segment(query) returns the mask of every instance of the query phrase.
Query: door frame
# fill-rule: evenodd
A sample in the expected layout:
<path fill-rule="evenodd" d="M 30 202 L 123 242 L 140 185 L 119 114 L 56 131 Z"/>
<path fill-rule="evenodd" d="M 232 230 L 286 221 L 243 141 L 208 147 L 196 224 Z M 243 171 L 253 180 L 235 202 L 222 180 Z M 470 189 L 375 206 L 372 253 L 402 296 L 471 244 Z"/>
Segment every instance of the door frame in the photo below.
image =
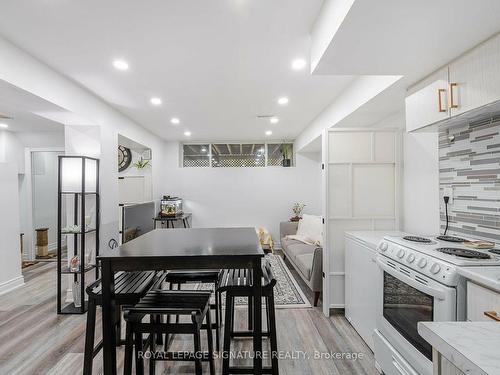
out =
<path fill-rule="evenodd" d="M 330 247 L 329 230 L 330 225 L 329 198 L 329 167 L 331 163 L 329 161 L 329 133 L 347 133 L 366 132 L 374 133 L 381 132 L 395 132 L 395 153 L 394 157 L 395 173 L 395 218 L 395 229 L 401 228 L 402 224 L 402 178 L 403 174 L 402 167 L 403 144 L 402 139 L 404 130 L 396 128 L 375 128 L 365 127 L 355 128 L 331 127 L 323 130 L 321 137 L 322 137 L 322 198 L 323 240 L 323 285 L 322 302 L 323 314 L 328 317 L 332 308 L 344 308 L 344 305 L 333 305 L 331 302 L 331 277 L 340 277 L 345 276 L 345 268 L 343 272 L 330 272 L 330 259 L 332 256 Z M 374 139 L 372 135 L 372 160 L 374 157 Z M 373 227 L 375 219 L 372 219 L 372 226 L 371 231 L 376 229 Z M 352 164 L 360 163 L 358 162 Z"/>

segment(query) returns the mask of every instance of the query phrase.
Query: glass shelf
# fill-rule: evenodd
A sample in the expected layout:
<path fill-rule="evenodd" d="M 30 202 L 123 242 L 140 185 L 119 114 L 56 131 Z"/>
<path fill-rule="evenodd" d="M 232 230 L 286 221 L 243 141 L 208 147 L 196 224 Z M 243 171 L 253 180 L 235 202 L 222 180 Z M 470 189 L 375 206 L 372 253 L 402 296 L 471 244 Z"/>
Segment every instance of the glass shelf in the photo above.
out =
<path fill-rule="evenodd" d="M 80 274 L 81 272 L 80 268 L 76 271 L 72 271 L 68 266 L 64 266 L 63 268 L 62 266 L 61 273 L 64 274 Z M 96 268 L 96 266 L 91 264 L 85 266 L 85 272 L 87 272 L 95 268 Z"/>
<path fill-rule="evenodd" d="M 61 314 L 82 314 L 81 307 L 77 307 L 73 304 L 75 303 L 70 303 L 61 309 Z M 88 301 L 86 301 L 84 302 L 84 306 L 83 313 L 85 313 L 88 309 Z"/>
<path fill-rule="evenodd" d="M 80 232 L 61 232 L 62 235 L 69 235 L 76 234 L 76 235 L 89 233 L 94 232 L 97 230 L 94 228 L 90 228 L 92 229 L 88 229 L 83 232 L 79 231 Z"/>
<path fill-rule="evenodd" d="M 81 192 L 61 192 L 61 194 L 66 195 L 72 195 L 76 194 L 80 195 L 83 193 Z M 96 195 L 99 193 L 95 192 L 86 192 L 83 194 L 88 195 Z"/>

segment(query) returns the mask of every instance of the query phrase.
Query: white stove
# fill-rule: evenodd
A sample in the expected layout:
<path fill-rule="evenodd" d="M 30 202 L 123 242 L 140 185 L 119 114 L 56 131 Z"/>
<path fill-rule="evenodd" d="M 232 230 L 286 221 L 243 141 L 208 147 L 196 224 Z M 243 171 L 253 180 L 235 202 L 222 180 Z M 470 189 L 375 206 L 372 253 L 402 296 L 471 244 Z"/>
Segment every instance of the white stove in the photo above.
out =
<path fill-rule="evenodd" d="M 486 250 L 479 250 L 467 248 L 462 242 L 458 242 L 459 237 L 448 236 L 449 242 L 438 238 L 438 236 L 404 236 L 400 237 L 386 236 L 382 242 L 378 245 L 378 250 L 380 254 L 443 284 L 452 286 L 457 285 L 459 276 L 456 271 L 456 266 L 485 266 L 500 265 L 500 257 Z"/>
<path fill-rule="evenodd" d="M 393 236 L 385 236 L 378 246 L 377 263 L 381 272 L 382 285 L 381 302 L 382 313 L 374 334 L 374 349 L 376 362 L 386 375 L 415 374 L 432 375 L 432 348 L 417 332 L 418 321 L 458 321 L 465 320 L 466 311 L 466 280 L 458 274 L 457 269 L 462 266 L 500 266 L 500 256 L 486 250 L 470 249 L 463 245 L 464 239 L 454 237 L 406 235 L 397 237 Z"/>

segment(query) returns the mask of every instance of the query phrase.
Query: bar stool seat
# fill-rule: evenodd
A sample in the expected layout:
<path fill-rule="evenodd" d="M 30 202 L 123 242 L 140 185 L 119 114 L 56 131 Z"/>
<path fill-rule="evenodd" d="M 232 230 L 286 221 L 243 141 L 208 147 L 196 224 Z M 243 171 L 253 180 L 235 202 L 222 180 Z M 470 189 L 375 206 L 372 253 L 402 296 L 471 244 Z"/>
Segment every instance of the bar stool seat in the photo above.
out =
<path fill-rule="evenodd" d="M 214 375 L 215 369 L 213 354 L 213 341 L 210 316 L 210 308 L 209 304 L 211 292 L 207 291 L 151 290 L 135 305 L 124 308 L 124 318 L 127 322 L 126 335 L 126 343 L 124 367 L 124 374 L 130 375 L 132 370 L 132 359 L 133 345 L 135 341 L 135 352 L 136 374 L 140 375 L 144 373 L 144 364 L 143 357 L 138 354 L 144 350 L 143 333 L 148 333 L 149 349 L 156 354 L 150 356 L 150 374 L 155 374 L 155 364 L 157 360 L 195 361 L 196 374 L 202 374 L 201 361 L 209 361 L 210 374 Z M 194 334 L 194 352 L 186 354 L 185 352 L 163 352 L 159 354 L 155 351 L 155 335 L 160 335 L 168 333 Z M 190 322 L 164 323 L 160 321 L 159 316 L 171 315 L 190 316 Z M 207 330 L 208 352 L 201 352 L 201 330 L 204 326 Z M 150 316 L 149 322 L 142 322 L 145 316 Z M 206 319 L 206 325 L 202 324 Z"/>
<path fill-rule="evenodd" d="M 232 373 L 247 373 L 246 370 L 251 374 L 251 369 L 245 369 L 234 367 L 230 367 L 230 359 L 229 355 L 231 344 L 231 338 L 242 337 L 253 337 L 253 303 L 261 303 L 261 301 L 254 301 L 253 294 L 253 273 L 251 269 L 231 269 L 224 271 L 217 289 L 217 293 L 221 294 L 226 291 L 226 310 L 225 315 L 223 353 L 224 351 L 222 374 L 225 375 Z M 279 374 L 277 354 L 277 340 L 274 297 L 274 288 L 276 282 L 269 263 L 264 259 L 262 267 L 262 296 L 265 300 L 266 306 L 267 332 L 263 332 L 263 336 L 269 337 L 271 350 L 271 368 L 263 368 L 263 373 Z M 248 297 L 248 331 L 234 331 L 234 317 L 235 297 Z"/>
<path fill-rule="evenodd" d="M 164 276 L 164 272 L 148 271 L 125 272 L 121 271 L 115 274 L 114 283 L 115 281 L 116 311 L 115 323 L 117 328 L 117 343 L 121 344 L 120 334 L 121 318 L 121 306 L 137 303 L 152 287 L 160 284 Z M 100 278 L 87 287 L 86 291 L 89 297 L 86 328 L 83 375 L 92 375 L 93 358 L 98 354 L 102 347 L 102 340 L 94 347 L 96 319 L 96 312 L 97 306 L 102 305 L 102 284 Z"/>
<path fill-rule="evenodd" d="M 166 272 L 165 282 L 170 283 L 170 290 L 173 290 L 173 285 L 177 285 L 177 289 L 180 290 L 182 284 L 191 283 L 213 283 L 214 285 L 215 293 L 219 283 L 222 272 L 219 268 L 215 270 L 170 270 Z M 216 330 L 216 350 L 220 351 L 220 331 L 222 324 L 220 312 L 221 300 L 216 292 L 215 297 L 215 303 L 210 305 L 211 310 L 215 310 L 215 320 L 212 324 L 212 328 Z M 165 344 L 167 347 L 169 340 L 167 336 Z M 178 321 L 178 316 L 175 320 Z M 168 316 L 167 320 L 171 318 Z"/>

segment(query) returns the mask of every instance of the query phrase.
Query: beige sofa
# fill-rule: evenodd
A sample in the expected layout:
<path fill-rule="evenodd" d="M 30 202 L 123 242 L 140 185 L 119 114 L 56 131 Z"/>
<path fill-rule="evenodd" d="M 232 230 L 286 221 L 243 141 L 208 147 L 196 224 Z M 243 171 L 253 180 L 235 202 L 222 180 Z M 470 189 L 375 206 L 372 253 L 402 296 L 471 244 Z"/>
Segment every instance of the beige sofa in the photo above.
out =
<path fill-rule="evenodd" d="M 315 245 L 311 245 L 295 240 L 286 238 L 287 235 L 292 235 L 296 234 L 298 226 L 298 222 L 280 222 L 280 231 L 281 247 L 284 253 L 285 257 L 294 267 L 304 281 L 314 293 L 314 306 L 317 306 L 318 301 L 322 288 L 322 280 L 323 276 L 322 265 L 322 248 Z"/>

